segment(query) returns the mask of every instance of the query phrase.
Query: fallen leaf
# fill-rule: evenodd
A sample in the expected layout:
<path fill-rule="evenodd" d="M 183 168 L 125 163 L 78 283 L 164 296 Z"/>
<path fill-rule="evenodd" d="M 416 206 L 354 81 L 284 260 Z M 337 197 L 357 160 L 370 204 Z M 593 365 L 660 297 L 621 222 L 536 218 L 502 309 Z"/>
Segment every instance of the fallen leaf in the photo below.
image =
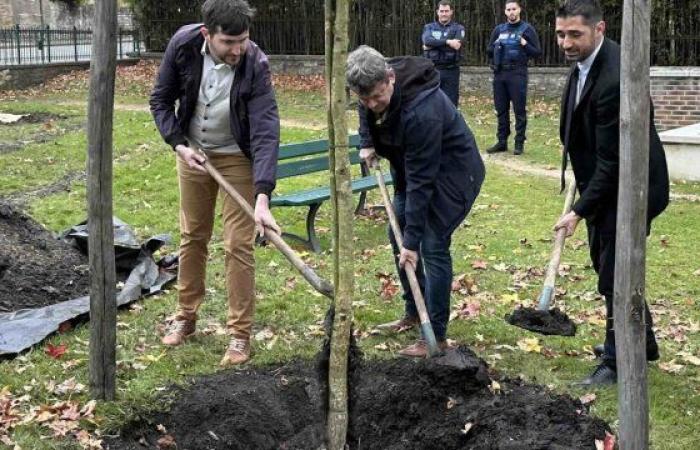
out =
<path fill-rule="evenodd" d="M 481 260 L 474 260 L 472 263 L 471 267 L 476 270 L 483 270 L 487 269 L 488 265 L 487 261 Z"/>
<path fill-rule="evenodd" d="M 161 450 L 172 449 L 176 448 L 176 443 L 174 438 L 170 435 L 165 435 L 158 439 L 157 444 L 157 448 Z"/>
<path fill-rule="evenodd" d="M 381 343 L 376 345 L 373 347 L 377 350 L 384 351 L 388 351 L 389 349 L 388 345 L 385 343 Z"/>
<path fill-rule="evenodd" d="M 447 406 L 448 411 L 456 406 L 457 402 L 454 398 L 450 397 L 448 397 Z"/>
<path fill-rule="evenodd" d="M 264 329 L 255 334 L 254 339 L 257 341 L 263 341 L 272 339 L 275 335 L 275 333 L 269 328 L 264 328 Z"/>
<path fill-rule="evenodd" d="M 59 325 L 58 330 L 57 330 L 59 334 L 62 334 L 72 330 L 73 327 L 71 322 L 69 321 L 65 321 L 60 324 Z"/>
<path fill-rule="evenodd" d="M 587 405 L 591 404 L 595 401 L 597 397 L 595 393 L 589 393 L 580 397 L 579 400 L 583 405 Z"/>
<path fill-rule="evenodd" d="M 501 386 L 497 381 L 493 380 L 492 380 L 491 384 L 489 387 L 490 391 L 495 394 L 497 395 L 501 393 Z"/>
<path fill-rule="evenodd" d="M 685 366 L 676 363 L 675 359 L 665 363 L 659 363 L 658 365 L 659 369 L 663 371 L 668 373 L 675 374 L 679 373 Z"/>
<path fill-rule="evenodd" d="M 521 340 L 517 343 L 519 348 L 523 351 L 529 353 L 540 353 L 542 349 L 541 345 L 539 343 L 539 338 L 526 338 Z"/>
<path fill-rule="evenodd" d="M 167 434 L 167 430 L 165 426 L 163 424 L 159 424 L 156 426 L 156 430 L 160 432 L 162 434 Z"/>
<path fill-rule="evenodd" d="M 469 433 L 469 432 L 473 426 L 473 423 L 469 422 L 466 422 L 464 426 L 460 431 L 461 431 L 461 433 L 465 435 Z"/>
<path fill-rule="evenodd" d="M 58 359 L 64 355 L 67 350 L 67 344 L 62 344 L 54 346 L 50 343 L 46 345 L 45 352 L 48 356 L 54 359 Z"/>

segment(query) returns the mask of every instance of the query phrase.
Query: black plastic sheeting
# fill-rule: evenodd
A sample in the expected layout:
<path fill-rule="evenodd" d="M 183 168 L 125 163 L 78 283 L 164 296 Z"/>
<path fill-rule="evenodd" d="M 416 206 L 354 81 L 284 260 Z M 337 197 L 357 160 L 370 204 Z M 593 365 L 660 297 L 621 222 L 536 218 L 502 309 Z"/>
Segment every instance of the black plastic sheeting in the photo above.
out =
<path fill-rule="evenodd" d="M 128 276 L 117 296 L 117 306 L 123 306 L 142 297 L 162 291 L 166 285 L 177 278 L 177 256 L 171 255 L 165 257 L 156 263 L 152 254 L 171 239 L 168 235 L 158 235 L 148 239 L 144 244 L 139 244 L 132 229 L 125 223 L 114 217 L 114 237 L 115 259 L 118 272 L 127 272 Z M 16 354 L 40 342 L 53 332 L 57 331 L 61 323 L 74 319 L 90 312 L 90 300 L 89 295 L 40 308 L 23 310 L 7 313 L 0 313 L 0 355 Z M 60 234 L 59 238 L 87 253 L 87 226 L 83 222 Z"/>

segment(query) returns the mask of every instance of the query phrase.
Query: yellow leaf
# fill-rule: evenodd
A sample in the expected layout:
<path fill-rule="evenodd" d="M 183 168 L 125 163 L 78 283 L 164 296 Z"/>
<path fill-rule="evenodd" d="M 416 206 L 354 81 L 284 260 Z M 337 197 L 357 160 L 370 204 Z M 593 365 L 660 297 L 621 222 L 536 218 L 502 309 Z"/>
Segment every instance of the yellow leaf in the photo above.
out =
<path fill-rule="evenodd" d="M 526 338 L 518 341 L 518 347 L 522 350 L 528 353 L 540 353 L 542 349 L 539 343 L 539 338 Z"/>

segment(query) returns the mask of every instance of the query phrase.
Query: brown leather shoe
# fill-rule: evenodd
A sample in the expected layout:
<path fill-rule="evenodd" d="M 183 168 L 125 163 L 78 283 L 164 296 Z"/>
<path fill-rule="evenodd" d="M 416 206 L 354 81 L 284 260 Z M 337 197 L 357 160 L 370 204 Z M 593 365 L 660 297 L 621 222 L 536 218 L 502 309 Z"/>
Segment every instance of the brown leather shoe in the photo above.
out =
<path fill-rule="evenodd" d="M 411 330 L 416 327 L 420 324 L 420 319 L 416 317 L 405 316 L 401 318 L 401 319 L 386 323 L 377 325 L 376 329 L 384 331 L 396 333 L 400 333 Z"/>
<path fill-rule="evenodd" d="M 428 346 L 425 340 L 419 338 L 415 343 L 408 346 L 398 352 L 399 355 L 406 357 L 423 358 L 427 358 L 429 354 L 428 351 Z M 450 347 L 447 341 L 438 341 L 438 348 L 442 351 L 446 350 Z"/>
<path fill-rule="evenodd" d="M 169 346 L 179 346 L 189 337 L 194 334 L 196 327 L 196 320 L 180 319 L 175 319 L 172 323 L 168 332 L 162 339 L 162 343 Z"/>
<path fill-rule="evenodd" d="M 248 339 L 241 339 L 232 337 L 228 347 L 220 363 L 221 366 L 231 366 L 243 364 L 249 360 L 251 355 L 250 342 Z"/>

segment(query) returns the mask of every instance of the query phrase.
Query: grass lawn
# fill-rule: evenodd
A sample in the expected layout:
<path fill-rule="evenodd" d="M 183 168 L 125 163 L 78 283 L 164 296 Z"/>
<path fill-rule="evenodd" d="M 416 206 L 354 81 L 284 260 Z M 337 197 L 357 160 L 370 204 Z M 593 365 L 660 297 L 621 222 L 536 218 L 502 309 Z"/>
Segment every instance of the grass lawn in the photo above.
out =
<path fill-rule="evenodd" d="M 471 287 L 471 294 L 453 292 L 453 311 L 472 311 L 450 322 L 449 337 L 471 347 L 495 369 L 576 397 L 595 392 L 591 411 L 617 427 L 617 389 L 581 390 L 570 385 L 594 369 L 591 346 L 603 341 L 604 308 L 595 291 L 596 281 L 588 256 L 584 226 L 566 242 L 558 305 L 580 324 L 576 338 L 544 337 L 507 325 L 502 316 L 520 304 L 531 305 L 537 298 L 543 278 L 537 272 L 545 267 L 551 247 L 551 227 L 560 212 L 562 201 L 557 180 L 511 173 L 487 159 L 487 180 L 470 216 L 453 238 L 454 269 Z M 648 370 L 652 449 L 700 449 L 697 424 L 700 413 L 700 313 L 696 305 L 700 292 L 700 232 L 700 203 L 675 200 L 656 222 L 648 242 L 647 294 L 658 328 L 662 358 Z M 198 336 L 176 349 L 162 347 L 155 327 L 176 308 L 176 295 L 173 290 L 119 311 L 117 401 L 97 404 L 94 420 L 81 422 L 83 428 L 105 434 L 115 433 L 122 424 L 168 406 L 161 396 L 166 386 L 216 371 L 227 340 L 222 328 L 226 316 L 222 242 L 217 228 L 211 247 L 207 298 L 202 309 Z M 166 231 L 179 241 L 177 183 L 173 154 L 159 137 L 149 113 L 141 108 L 125 108 L 115 111 L 114 158 L 114 213 L 133 226 L 142 238 Z M 7 143 L 28 135 L 54 133 L 51 138 L 26 144 L 22 150 L 0 153 L 1 197 L 51 184 L 85 167 L 86 134 L 73 126 L 85 122 L 85 83 L 74 77 L 64 82 L 63 89 L 48 89 L 2 101 L 1 112 L 47 112 L 60 115 L 48 131 L 33 123 L 0 128 L 0 142 Z M 256 250 L 258 300 L 255 331 L 256 365 L 272 364 L 299 358 L 312 358 L 321 345 L 321 322 L 329 303 L 314 292 L 275 249 L 262 246 Z M 90 400 L 86 391 L 69 396 L 54 394 L 54 387 L 72 376 L 80 383 L 88 385 L 87 368 L 89 329 L 86 323 L 67 333 L 58 334 L 18 357 L 0 362 L 0 399 L 11 394 L 17 400 L 16 412 L 24 417 L 46 405 L 71 398 L 83 404 Z M 352 262 L 357 279 L 354 311 L 360 346 L 369 358 L 395 358 L 395 351 L 416 337 L 409 334 L 388 337 L 369 335 L 375 324 L 397 318 L 403 310 L 399 295 L 383 296 L 381 276 L 387 274 L 396 280 L 386 234 L 386 219 L 381 215 L 359 216 L 355 222 L 356 256 Z M 278 87 L 283 142 L 294 142 L 323 137 L 325 122 L 324 91 Z M 530 100 L 529 137 L 523 162 L 542 167 L 559 164 L 558 102 L 536 98 Z M 28 205 L 31 215 L 55 232 L 85 219 L 85 183 L 77 178 L 69 191 L 33 199 Z M 35 418 L 13 428 L 6 437 L 24 449 L 80 448 L 75 439 L 51 440 L 52 430 Z M 494 142 L 495 119 L 489 98 L 465 96 L 461 108 L 482 150 Z M 150 80 L 141 76 L 138 86 L 118 82 L 117 105 L 144 105 Z M 305 211 L 300 208 L 273 209 L 277 220 L 284 229 L 302 231 Z M 331 259 L 326 251 L 318 255 L 303 253 L 303 257 L 327 278 L 331 278 Z M 328 203 L 321 210 L 317 226 L 324 250 L 330 248 Z M 324 181 L 323 174 L 306 180 L 285 179 L 278 186 L 281 193 Z M 65 344 L 68 352 L 57 361 L 44 352 L 46 344 Z M 672 188 L 683 194 L 700 194 L 698 184 L 676 183 Z M 369 196 L 370 203 L 380 203 L 378 191 Z M 176 251 L 174 244 L 162 252 Z"/>

